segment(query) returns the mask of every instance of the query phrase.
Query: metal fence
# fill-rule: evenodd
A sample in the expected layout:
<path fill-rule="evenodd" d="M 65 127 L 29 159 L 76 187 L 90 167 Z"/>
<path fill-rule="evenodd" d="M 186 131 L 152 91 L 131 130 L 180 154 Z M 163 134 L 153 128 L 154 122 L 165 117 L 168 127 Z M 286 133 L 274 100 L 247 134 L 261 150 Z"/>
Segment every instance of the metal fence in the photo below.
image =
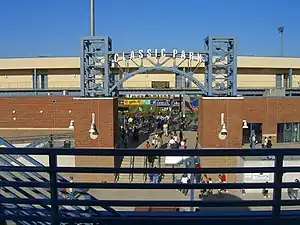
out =
<path fill-rule="evenodd" d="M 47 149 L 25 148 L 4 148 L 0 150 L 0 155 L 18 155 L 22 154 L 39 155 L 47 155 L 49 159 L 49 167 L 21 166 L 0 166 L 0 172 L 48 173 L 50 177 L 50 182 L 14 181 L 0 180 L 0 187 L 8 187 L 17 188 L 24 187 L 47 188 L 51 194 L 51 199 L 0 198 L 1 210 L 0 220 L 27 221 L 38 221 L 53 224 L 68 223 L 66 224 L 83 223 L 106 224 L 141 224 L 151 224 L 162 221 L 176 223 L 195 224 L 195 219 L 212 224 L 227 223 L 234 224 L 240 224 L 242 219 L 252 221 L 259 220 L 261 224 L 281 224 L 282 220 L 287 224 L 295 224 L 300 218 L 297 210 L 287 212 L 281 211 L 281 206 L 295 206 L 300 205 L 300 200 L 282 200 L 282 188 L 300 188 L 300 183 L 282 183 L 282 177 L 284 173 L 300 172 L 300 167 L 283 167 L 284 156 L 300 156 L 300 149 L 260 149 L 256 150 L 226 149 L 188 149 L 183 151 L 175 150 L 163 150 L 109 149 Z M 273 156 L 275 161 L 275 167 L 258 167 L 208 168 L 124 168 L 102 167 L 58 167 L 57 158 L 63 155 L 90 156 L 112 156 L 116 157 L 125 156 L 188 156 L 192 158 L 196 156 L 202 157 L 211 156 Z M 233 200 L 220 202 L 216 201 L 207 202 L 199 200 L 176 200 L 172 201 L 160 200 L 104 200 L 94 199 L 90 200 L 68 199 L 60 199 L 58 191 L 62 188 L 87 189 L 136 189 L 187 189 L 191 190 L 198 189 L 260 189 L 264 188 L 273 189 L 273 198 L 269 200 L 249 200 L 237 201 Z M 249 173 L 274 173 L 274 182 L 270 183 L 216 183 L 206 184 L 193 182 L 188 184 L 176 183 L 117 183 L 61 182 L 58 178 L 58 173 L 104 173 L 113 175 L 117 173 L 133 173 L 137 174 L 152 173 L 162 173 L 166 174 L 183 173 L 219 174 L 224 173 L 228 174 Z M 272 212 L 256 212 L 252 211 L 245 213 L 240 212 L 228 214 L 219 212 L 178 212 L 152 213 L 116 211 L 111 207 L 116 206 L 124 207 L 128 206 L 135 207 L 141 206 L 162 207 L 238 207 L 271 206 Z M 15 209 L 14 215 L 4 214 L 7 204 L 20 205 L 29 204 L 42 205 L 49 205 L 49 209 L 40 209 L 40 214 L 36 214 L 38 210 L 25 214 L 20 213 L 23 209 Z M 88 213 L 81 209 L 73 216 L 68 215 L 68 209 L 61 210 L 61 205 L 90 207 L 99 206 L 106 208 L 106 212 L 94 210 Z"/>

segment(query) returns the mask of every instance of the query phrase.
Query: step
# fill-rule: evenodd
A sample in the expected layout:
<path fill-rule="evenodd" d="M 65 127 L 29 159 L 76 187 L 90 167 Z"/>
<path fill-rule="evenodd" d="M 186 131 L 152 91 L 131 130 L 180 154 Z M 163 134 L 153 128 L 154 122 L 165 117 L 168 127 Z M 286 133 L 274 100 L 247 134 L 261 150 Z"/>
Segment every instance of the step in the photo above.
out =
<path fill-rule="evenodd" d="M 143 183 L 145 182 L 145 181 L 144 174 L 134 174 L 133 176 L 133 180 L 130 182 Z M 121 174 L 120 173 L 118 182 L 123 183 L 128 183 L 130 178 L 129 175 L 130 174 Z M 165 174 L 165 176 L 162 182 L 163 183 L 173 183 L 173 174 Z M 176 182 L 176 180 L 180 179 L 181 175 L 182 174 L 175 174 L 174 182 Z M 149 176 L 147 176 L 147 182 L 149 182 Z"/>

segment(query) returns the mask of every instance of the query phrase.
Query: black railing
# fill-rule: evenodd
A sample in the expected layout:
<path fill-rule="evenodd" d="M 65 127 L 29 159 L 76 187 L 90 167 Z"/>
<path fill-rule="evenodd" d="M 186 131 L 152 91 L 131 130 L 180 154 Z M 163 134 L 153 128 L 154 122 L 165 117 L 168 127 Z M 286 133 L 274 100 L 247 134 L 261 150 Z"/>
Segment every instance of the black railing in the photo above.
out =
<path fill-rule="evenodd" d="M 257 220 L 264 224 L 282 224 L 283 219 L 285 224 L 296 224 L 299 220 L 298 210 L 286 212 L 280 209 L 284 206 L 300 206 L 300 200 L 282 200 L 282 188 L 300 188 L 300 183 L 282 181 L 283 174 L 300 172 L 300 167 L 283 167 L 284 156 L 300 156 L 300 149 L 264 149 L 252 150 L 230 149 L 172 150 L 162 150 L 110 149 L 65 149 L 5 148 L 0 150 L 0 155 L 18 155 L 22 154 L 39 155 L 47 155 L 49 159 L 49 167 L 23 166 L 0 166 L 0 172 L 39 173 L 46 173 L 50 174 L 50 180 L 42 182 L 15 180 L 0 180 L 0 188 L 22 188 L 26 187 L 35 188 L 45 188 L 50 191 L 50 199 L 19 198 L 5 197 L 1 194 L 0 201 L 2 203 L 0 219 L 19 221 L 40 221 L 46 223 L 57 224 L 61 222 L 90 223 L 103 222 L 113 224 L 140 224 L 142 219 L 146 224 L 150 221 L 160 220 L 178 222 L 191 224 L 195 219 L 212 224 L 225 223 L 230 221 L 230 224 L 240 224 L 242 220 L 253 221 Z M 57 157 L 63 155 L 96 156 L 189 156 L 193 159 L 196 156 L 204 157 L 209 156 L 274 156 L 275 165 L 271 167 L 242 167 L 220 168 L 126 168 L 100 167 L 59 167 L 57 163 Z M 233 200 L 227 201 L 177 200 L 110 200 L 88 199 L 61 199 L 58 191 L 63 188 L 72 188 L 76 190 L 85 189 L 185 189 L 193 190 L 198 189 L 273 189 L 273 197 L 269 200 Z M 176 183 L 117 183 L 113 182 L 103 183 L 75 182 L 71 183 L 58 179 L 58 173 L 102 173 L 114 175 L 123 173 L 144 174 L 155 173 L 172 174 L 176 173 L 205 174 L 274 173 L 274 182 L 248 183 L 217 183 L 205 184 L 192 182 L 188 184 Z M 162 213 L 120 212 L 113 209 L 114 206 L 121 207 L 137 207 L 141 206 L 156 207 L 207 207 L 211 208 L 218 207 L 257 207 L 267 206 L 272 207 L 272 212 L 235 212 L 234 208 L 230 213 L 214 212 L 207 213 L 203 212 L 184 212 Z M 93 210 L 88 213 L 80 207 L 71 217 L 67 208 L 61 209 L 61 206 L 82 206 Z M 44 209 L 27 209 L 20 207 L 21 204 L 50 206 Z M 95 208 L 97 205 L 105 208 L 107 212 L 99 211 Z"/>

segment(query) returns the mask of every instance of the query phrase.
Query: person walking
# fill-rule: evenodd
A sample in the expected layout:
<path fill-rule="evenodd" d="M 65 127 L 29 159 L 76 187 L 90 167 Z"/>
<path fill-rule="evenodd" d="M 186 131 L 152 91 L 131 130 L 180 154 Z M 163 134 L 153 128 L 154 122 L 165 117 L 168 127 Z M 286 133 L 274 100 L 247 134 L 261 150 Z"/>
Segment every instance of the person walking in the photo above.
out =
<path fill-rule="evenodd" d="M 293 199 L 298 200 L 298 195 L 299 189 L 298 187 L 294 187 L 292 188 L 288 188 L 288 195 L 290 199 Z M 299 180 L 297 179 L 295 179 L 295 183 L 299 183 Z"/>

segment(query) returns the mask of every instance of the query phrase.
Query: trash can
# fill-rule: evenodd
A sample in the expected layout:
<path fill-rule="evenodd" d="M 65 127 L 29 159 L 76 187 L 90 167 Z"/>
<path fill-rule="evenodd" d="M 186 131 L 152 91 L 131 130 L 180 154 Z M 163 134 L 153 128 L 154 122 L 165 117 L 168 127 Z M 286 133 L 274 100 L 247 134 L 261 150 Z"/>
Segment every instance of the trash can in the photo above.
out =
<path fill-rule="evenodd" d="M 71 148 L 71 141 L 69 140 L 65 140 L 64 143 L 64 148 Z"/>

